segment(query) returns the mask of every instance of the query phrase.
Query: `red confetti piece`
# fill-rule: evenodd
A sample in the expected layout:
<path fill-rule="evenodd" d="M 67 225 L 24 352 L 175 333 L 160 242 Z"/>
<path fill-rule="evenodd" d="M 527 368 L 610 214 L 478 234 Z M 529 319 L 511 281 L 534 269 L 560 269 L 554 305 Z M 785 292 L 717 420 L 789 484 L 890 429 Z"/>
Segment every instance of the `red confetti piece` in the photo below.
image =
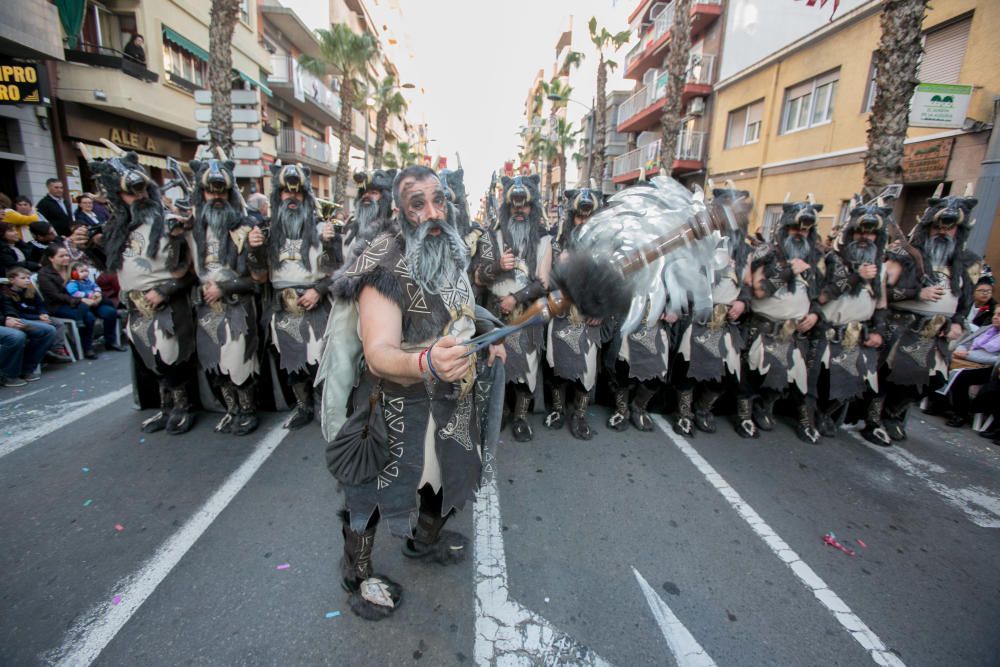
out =
<path fill-rule="evenodd" d="M 114 528 L 117 532 L 121 532 L 125 530 L 124 526 L 119 523 L 114 524 Z"/>
<path fill-rule="evenodd" d="M 861 547 L 866 548 L 867 548 L 867 544 L 863 541 L 860 539 L 856 539 L 856 541 Z"/>
<path fill-rule="evenodd" d="M 855 555 L 854 551 L 844 546 L 838 542 L 834 534 L 831 532 L 826 534 L 823 538 L 824 543 L 841 551 L 851 556 Z"/>

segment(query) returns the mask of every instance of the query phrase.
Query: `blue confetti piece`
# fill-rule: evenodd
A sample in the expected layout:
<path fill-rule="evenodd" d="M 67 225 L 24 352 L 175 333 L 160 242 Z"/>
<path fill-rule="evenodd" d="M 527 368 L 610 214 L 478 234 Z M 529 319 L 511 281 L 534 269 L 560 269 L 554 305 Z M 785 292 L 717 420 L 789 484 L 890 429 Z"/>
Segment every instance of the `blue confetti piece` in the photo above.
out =
<path fill-rule="evenodd" d="M 145 438 L 140 438 L 139 443 L 141 444 L 145 442 Z"/>
<path fill-rule="evenodd" d="M 324 617 L 328 619 L 337 617 L 341 615 L 341 612 L 337 611 L 331 611 L 333 612 L 327 612 Z"/>
<path fill-rule="evenodd" d="M 91 499 L 87 499 L 83 504 L 84 507 L 90 506 L 92 502 L 92 500 Z"/>
<path fill-rule="evenodd" d="M 89 467 L 84 467 L 80 470 L 85 473 L 91 472 L 90 471 Z"/>

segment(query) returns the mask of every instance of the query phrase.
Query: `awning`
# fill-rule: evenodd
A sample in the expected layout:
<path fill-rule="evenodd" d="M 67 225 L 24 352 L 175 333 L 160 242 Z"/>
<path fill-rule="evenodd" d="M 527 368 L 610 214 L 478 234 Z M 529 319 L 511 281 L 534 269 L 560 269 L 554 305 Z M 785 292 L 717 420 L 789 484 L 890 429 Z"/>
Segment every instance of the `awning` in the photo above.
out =
<path fill-rule="evenodd" d="M 209 59 L 209 52 L 199 46 L 192 41 L 184 37 L 175 31 L 164 25 L 163 28 L 163 36 L 170 41 L 176 44 L 193 55 L 207 62 Z"/>
<path fill-rule="evenodd" d="M 272 96 L 272 91 L 264 84 L 256 80 L 239 70 L 234 70 L 242 80 L 258 88 L 268 96 Z"/>
<path fill-rule="evenodd" d="M 97 158 L 109 159 L 117 156 L 111 149 L 104 146 L 99 146 L 80 142 L 79 148 L 84 157 L 89 161 Z M 146 166 L 166 169 L 167 167 L 165 158 L 137 153 L 139 163 Z"/>

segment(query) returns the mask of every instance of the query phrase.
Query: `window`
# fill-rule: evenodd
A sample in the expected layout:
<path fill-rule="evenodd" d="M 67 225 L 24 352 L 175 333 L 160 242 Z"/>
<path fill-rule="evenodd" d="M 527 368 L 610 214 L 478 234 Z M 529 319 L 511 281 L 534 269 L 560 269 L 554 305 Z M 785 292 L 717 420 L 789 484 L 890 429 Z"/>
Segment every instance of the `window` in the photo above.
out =
<path fill-rule="evenodd" d="M 781 128 L 782 134 L 826 123 L 831 120 L 839 75 L 839 69 L 808 81 L 786 89 Z"/>
<path fill-rule="evenodd" d="M 925 35 L 924 52 L 918 73 L 918 81 L 928 83 L 955 84 L 960 82 L 960 73 L 966 49 L 971 21 L 971 16 L 928 31 Z"/>
<path fill-rule="evenodd" d="M 763 109 L 763 100 L 759 100 L 751 104 L 729 112 L 725 148 L 729 149 L 758 142 L 760 137 Z"/>
<path fill-rule="evenodd" d="M 207 79 L 207 63 L 199 57 L 190 53 L 179 45 L 164 36 L 163 45 L 164 71 L 168 74 L 170 81 L 186 89 L 193 90 L 203 87 Z"/>
<path fill-rule="evenodd" d="M 862 106 L 861 113 L 868 113 L 873 107 L 876 94 L 876 69 L 875 60 L 876 54 L 873 52 L 871 59 L 868 82 L 865 95 Z"/>
<path fill-rule="evenodd" d="M 240 19 L 244 24 L 250 25 L 249 0 L 240 0 L 239 9 L 240 15 Z"/>
<path fill-rule="evenodd" d="M 774 230 L 777 226 L 783 212 L 783 208 L 782 204 L 772 204 L 766 205 L 763 216 L 763 221 L 761 229 L 762 235 L 766 241 L 770 241 Z"/>

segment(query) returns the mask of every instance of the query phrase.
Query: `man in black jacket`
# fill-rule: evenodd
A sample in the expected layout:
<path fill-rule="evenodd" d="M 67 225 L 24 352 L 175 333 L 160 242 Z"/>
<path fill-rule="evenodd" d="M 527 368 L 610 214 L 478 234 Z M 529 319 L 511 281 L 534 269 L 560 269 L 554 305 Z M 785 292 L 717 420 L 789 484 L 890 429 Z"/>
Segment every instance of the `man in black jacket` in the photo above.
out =
<path fill-rule="evenodd" d="M 59 235 L 64 237 L 70 235 L 70 228 L 74 221 L 71 210 L 64 198 L 64 185 L 58 178 L 50 178 L 45 182 L 49 193 L 40 199 L 36 207 L 37 211 L 50 223 Z"/>

